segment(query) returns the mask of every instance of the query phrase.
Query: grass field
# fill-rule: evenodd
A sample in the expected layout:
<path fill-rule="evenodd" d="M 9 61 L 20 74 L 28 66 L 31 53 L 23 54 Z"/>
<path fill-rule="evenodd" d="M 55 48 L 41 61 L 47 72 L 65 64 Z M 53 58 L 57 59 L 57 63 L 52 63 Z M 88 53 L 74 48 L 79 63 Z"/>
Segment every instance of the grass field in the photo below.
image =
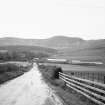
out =
<path fill-rule="evenodd" d="M 104 65 L 100 66 L 88 66 L 84 65 L 86 66 L 81 65 L 77 65 L 65 64 L 54 64 L 52 63 L 48 64 L 48 63 L 45 65 L 54 65 L 58 66 L 62 68 L 63 72 L 69 75 L 75 76 L 80 78 L 87 79 L 93 81 L 100 82 L 101 83 L 105 83 L 105 66 Z"/>
<path fill-rule="evenodd" d="M 86 66 L 72 65 L 66 65 L 64 64 L 60 65 L 59 63 L 59 66 L 61 66 L 63 70 L 63 72 L 69 75 L 75 76 L 80 78 L 87 79 L 93 81 L 104 83 L 105 83 L 105 67 L 103 66 Z"/>

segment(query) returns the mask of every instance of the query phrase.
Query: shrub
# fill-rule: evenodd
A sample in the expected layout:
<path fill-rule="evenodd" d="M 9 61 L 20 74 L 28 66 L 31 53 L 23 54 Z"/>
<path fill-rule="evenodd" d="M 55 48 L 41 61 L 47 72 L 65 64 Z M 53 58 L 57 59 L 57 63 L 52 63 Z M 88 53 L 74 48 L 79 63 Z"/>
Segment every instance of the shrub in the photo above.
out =
<path fill-rule="evenodd" d="M 63 72 L 61 67 L 54 66 L 50 66 L 40 65 L 39 68 L 40 68 L 42 73 L 43 73 L 45 77 L 47 76 L 48 77 L 51 79 L 59 79 L 59 72 Z M 46 75 L 46 76 L 45 76 L 45 75 Z"/>

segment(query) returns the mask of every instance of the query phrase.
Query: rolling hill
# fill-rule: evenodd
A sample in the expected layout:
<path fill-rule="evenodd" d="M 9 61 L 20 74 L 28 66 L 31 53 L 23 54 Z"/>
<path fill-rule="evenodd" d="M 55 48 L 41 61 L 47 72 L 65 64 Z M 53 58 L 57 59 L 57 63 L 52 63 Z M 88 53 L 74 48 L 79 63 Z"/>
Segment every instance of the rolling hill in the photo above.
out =
<path fill-rule="evenodd" d="M 2 51 L 6 52 L 4 51 L 9 51 L 14 52 L 12 51 L 21 52 L 25 52 L 23 51 L 30 52 L 34 52 L 37 53 L 35 52 L 39 53 L 38 52 L 50 54 L 54 54 L 57 53 L 57 50 L 49 48 L 46 48 L 38 46 L 23 46 L 19 45 L 21 46 L 17 45 L 12 45 L 8 46 L 0 46 L 0 51 L 4 52 Z"/>
<path fill-rule="evenodd" d="M 55 37 L 54 37 L 46 39 L 23 39 L 15 38 L 11 37 L 13 38 L 10 37 L 0 38 L 0 46 L 9 46 L 13 45 L 26 46 L 38 46 L 52 48 L 56 49 L 67 48 L 71 46 L 71 44 L 76 43 L 83 41 L 82 39 L 78 38 L 73 38 L 61 36 L 57 36 Z"/>
<path fill-rule="evenodd" d="M 94 60 L 105 60 L 105 39 L 95 40 L 85 40 L 78 38 L 72 37 L 56 36 L 51 38 L 45 39 L 27 39 L 11 38 L 7 38 L 9 37 L 4 38 L 0 38 L 0 47 L 1 45 L 0 49 L 8 49 L 9 51 L 9 49 L 13 50 L 11 49 L 17 50 L 21 49 L 35 51 L 44 51 L 46 53 L 53 53 L 54 55 L 53 57 L 65 58 L 76 59 Z"/>
<path fill-rule="evenodd" d="M 77 43 L 72 44 L 71 47 L 67 48 L 66 48 L 59 50 L 58 54 L 54 57 L 56 57 L 60 58 L 61 56 L 61 58 L 74 59 L 89 61 L 101 61 L 105 63 L 105 40 L 103 39 L 99 40 L 90 40 L 81 42 L 77 44 Z"/>

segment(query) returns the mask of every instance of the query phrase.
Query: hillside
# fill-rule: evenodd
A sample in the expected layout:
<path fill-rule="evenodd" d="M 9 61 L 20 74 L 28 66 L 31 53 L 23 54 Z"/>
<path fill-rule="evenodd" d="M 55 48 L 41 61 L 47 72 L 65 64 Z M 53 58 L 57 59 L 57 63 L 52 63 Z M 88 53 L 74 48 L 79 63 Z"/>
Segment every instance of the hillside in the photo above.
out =
<path fill-rule="evenodd" d="M 93 51 L 93 55 L 94 54 L 98 55 L 96 54 L 99 54 L 95 52 L 97 51 L 101 54 L 99 55 L 105 55 L 105 40 L 104 39 L 102 40 L 91 40 L 82 42 L 77 44 L 77 43 L 72 44 L 71 47 L 60 50 L 60 52 L 67 54 L 65 53 L 69 54 L 68 53 L 71 55 L 82 55 L 82 56 L 84 55 L 79 53 L 81 52 L 85 52 L 85 56 L 86 55 L 90 54 L 91 56 L 92 53 L 89 53 L 89 51 Z"/>
<path fill-rule="evenodd" d="M 76 43 L 71 45 L 71 47 L 62 49 L 60 50 L 58 55 L 54 56 L 56 57 L 60 58 L 59 57 L 63 58 L 72 59 L 76 59 L 88 61 L 101 61 L 105 62 L 105 40 L 103 39 L 101 40 L 92 40 L 86 41 L 76 44 Z"/>
<path fill-rule="evenodd" d="M 38 58 L 49 57 L 55 54 L 57 54 L 57 51 L 55 49 L 47 48 L 36 46 L 23 46 L 16 45 L 12 46 L 0 46 L 0 62 L 7 61 L 23 61 L 30 60 L 34 58 Z"/>
<path fill-rule="evenodd" d="M 54 37 L 46 39 L 26 39 L 12 38 L 10 37 L 0 38 L 0 46 L 9 46 L 13 45 L 28 46 L 38 46 L 52 48 L 58 49 L 59 48 L 67 48 L 71 46 L 71 44 L 76 43 L 78 43 L 84 40 L 80 39 L 81 38 L 74 38 L 61 36 L 57 36 L 55 37 Z"/>
<path fill-rule="evenodd" d="M 53 56 L 53 57 L 74 59 L 92 60 L 101 60 L 105 61 L 105 39 L 95 40 L 84 40 L 79 38 L 71 37 L 58 36 L 54 37 L 46 39 L 27 39 L 11 38 L 0 38 L 0 47 L 1 45 L 0 49 L 3 50 L 23 50 L 34 51 L 38 52 L 39 50 L 39 52 L 50 53 L 55 56 Z"/>
<path fill-rule="evenodd" d="M 22 52 L 26 51 L 27 52 L 37 52 L 46 53 L 53 54 L 57 53 L 57 50 L 49 48 L 46 48 L 38 46 L 26 46 L 12 45 L 14 46 L 10 45 L 12 46 L 0 46 L 0 51 L 4 52 L 2 51 L 6 52 L 4 51 L 11 51 Z"/>
<path fill-rule="evenodd" d="M 75 44 L 80 43 L 85 41 L 79 38 L 74 37 L 70 37 L 58 36 L 57 36 L 55 37 L 53 37 L 46 40 L 46 45 L 50 46 L 51 48 L 55 48 L 59 49 L 68 48 L 74 45 Z"/>

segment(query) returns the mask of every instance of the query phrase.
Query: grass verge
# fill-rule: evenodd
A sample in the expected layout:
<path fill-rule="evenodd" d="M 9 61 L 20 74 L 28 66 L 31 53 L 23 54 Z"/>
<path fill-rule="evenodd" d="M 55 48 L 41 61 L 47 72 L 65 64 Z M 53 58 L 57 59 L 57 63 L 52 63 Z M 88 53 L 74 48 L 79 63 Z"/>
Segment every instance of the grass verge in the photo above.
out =
<path fill-rule="evenodd" d="M 69 88 L 65 86 L 65 82 L 59 79 L 60 78 L 56 76 L 59 74 L 56 74 L 60 72 L 58 71 L 62 72 L 61 68 L 56 66 L 50 66 L 40 65 L 39 68 L 40 72 L 41 72 L 44 79 L 47 84 L 51 86 L 51 88 L 55 90 L 57 94 L 65 103 L 65 105 L 98 105 L 88 99 L 84 96 L 76 92 L 70 88 Z"/>
<path fill-rule="evenodd" d="M 23 73 L 29 71 L 32 66 L 32 65 L 25 66 L 25 67 L 21 65 L 21 66 L 13 64 L 1 64 L 0 67 L 0 84 L 7 82 L 7 81 L 17 77 L 23 74 L 25 74 Z"/>

